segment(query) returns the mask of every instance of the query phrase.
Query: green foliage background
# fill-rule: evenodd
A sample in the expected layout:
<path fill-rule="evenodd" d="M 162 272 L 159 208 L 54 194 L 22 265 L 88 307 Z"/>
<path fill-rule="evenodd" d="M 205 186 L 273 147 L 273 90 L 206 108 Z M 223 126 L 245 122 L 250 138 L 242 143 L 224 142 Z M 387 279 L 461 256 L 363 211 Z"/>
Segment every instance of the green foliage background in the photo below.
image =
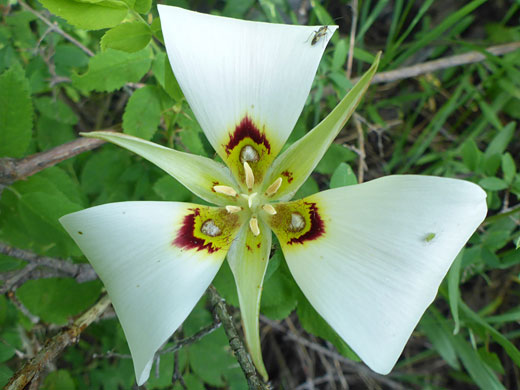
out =
<path fill-rule="evenodd" d="M 411 79 L 371 87 L 358 111 L 365 135 L 366 180 L 393 173 L 413 173 L 463 178 L 480 184 L 488 193 L 489 216 L 456 260 L 431 308 L 427 311 L 391 377 L 411 389 L 520 389 L 519 351 L 520 193 L 520 50 L 500 57 L 486 54 L 486 61 L 427 74 Z M 188 106 L 173 75 L 164 50 L 156 4 L 150 0 L 54 0 L 28 1 L 0 0 L 0 157 L 20 158 L 55 147 L 78 137 L 80 130 L 115 129 L 181 150 L 214 158 L 215 154 Z M 13 246 L 77 263 L 87 261 L 56 220 L 64 214 L 102 203 L 140 199 L 202 202 L 175 180 L 139 157 L 112 145 L 104 145 L 100 149 L 82 154 L 4 188 L 0 200 L 0 241 Z M 371 63 L 377 50 L 384 50 L 380 72 L 449 55 L 520 40 L 520 1 L 440 1 L 364 0 L 359 2 L 359 17 L 355 39 L 353 73 L 358 76 Z M 346 0 L 310 1 L 305 19 L 297 10 L 301 3 L 282 0 L 258 0 L 197 1 L 167 0 L 162 3 L 243 19 L 316 25 L 340 23 L 340 33 L 334 35 L 321 64 L 310 97 L 288 143 L 294 142 L 328 113 L 353 85 L 346 74 L 351 14 Z M 31 350 L 93 304 L 103 291 L 99 280 L 79 284 L 72 278 L 49 277 L 27 281 L 11 296 L 0 296 L 0 384 L 4 385 Z M 76 347 L 68 348 L 42 382 L 42 389 L 130 389 L 135 383 L 131 359 L 105 356 L 109 352 L 125 355 L 128 349 L 117 318 L 111 317 L 90 326 Z M 271 320 L 297 319 L 303 330 L 331 342 L 342 355 L 358 359 L 309 305 L 293 281 L 279 248 L 275 250 L 267 272 L 261 310 Z M 247 384 L 230 350 L 222 328 L 179 352 L 179 368 L 189 389 L 243 389 Z M 357 128 L 349 124 L 321 161 L 316 172 L 296 194 L 299 198 L 325 188 L 356 184 L 359 161 Z M 289 388 L 306 380 L 293 347 L 279 336 L 263 342 L 266 364 L 275 388 Z M 189 337 L 213 321 L 204 297 L 174 338 Z M 146 386 L 149 390 L 172 388 L 173 354 L 164 354 Z M 230 305 L 238 305 L 234 283 L 226 263 L 214 283 Z M 7 273 L 24 268 L 24 262 L 0 254 L 0 272 Z M 26 7 L 33 8 L 75 39 L 76 43 L 57 32 Z M 285 345 L 283 358 L 270 351 L 273 342 Z M 279 368 L 281 359 L 290 362 L 291 379 Z M 33 316 L 24 315 L 12 301 L 17 299 Z M 368 388 L 358 377 L 358 388 Z"/>

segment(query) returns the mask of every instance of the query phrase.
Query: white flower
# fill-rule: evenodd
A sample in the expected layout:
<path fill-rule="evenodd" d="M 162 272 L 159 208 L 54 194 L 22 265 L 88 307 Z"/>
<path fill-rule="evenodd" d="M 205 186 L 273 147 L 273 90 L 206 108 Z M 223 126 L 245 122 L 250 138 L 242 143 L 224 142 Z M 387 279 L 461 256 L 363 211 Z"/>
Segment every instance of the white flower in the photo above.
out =
<path fill-rule="evenodd" d="M 61 221 L 93 265 L 107 289 L 125 333 L 132 354 L 138 385 L 147 381 L 155 352 L 183 322 L 213 279 L 226 256 L 236 281 L 247 345 L 258 371 L 267 378 L 261 355 L 258 321 L 262 285 L 271 249 L 271 230 L 276 234 L 294 279 L 314 307 L 372 370 L 385 375 L 392 369 L 419 319 L 435 297 L 438 288 L 453 260 L 486 215 L 485 192 L 472 183 L 446 178 L 415 176 L 389 176 L 359 185 L 327 190 L 298 201 L 288 202 L 311 173 L 360 100 L 376 70 L 378 60 L 322 123 L 279 155 L 302 110 L 326 44 L 337 27 L 329 26 L 323 36 L 317 27 L 268 24 L 211 16 L 162 5 L 158 6 L 169 59 L 179 83 L 204 132 L 226 166 L 204 157 L 187 154 L 127 135 L 103 132 L 85 134 L 118 144 L 133 151 L 165 170 L 197 195 L 220 208 L 175 202 L 127 202 L 107 204 L 64 216 Z"/>

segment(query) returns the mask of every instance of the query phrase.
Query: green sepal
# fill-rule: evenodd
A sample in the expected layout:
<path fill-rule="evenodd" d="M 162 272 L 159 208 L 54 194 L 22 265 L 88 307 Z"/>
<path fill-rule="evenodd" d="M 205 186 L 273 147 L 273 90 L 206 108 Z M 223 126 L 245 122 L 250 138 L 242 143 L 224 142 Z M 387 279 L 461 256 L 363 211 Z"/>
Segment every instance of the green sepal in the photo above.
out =
<path fill-rule="evenodd" d="M 380 52 L 371 67 L 361 78 L 326 118 L 302 138 L 292 145 L 276 159 L 266 176 L 264 191 L 273 182 L 281 176 L 283 180 L 281 186 L 272 199 L 285 201 L 291 199 L 298 189 L 305 181 L 312 172 L 327 150 L 334 139 L 350 117 L 361 100 L 377 70 L 380 57 Z"/>

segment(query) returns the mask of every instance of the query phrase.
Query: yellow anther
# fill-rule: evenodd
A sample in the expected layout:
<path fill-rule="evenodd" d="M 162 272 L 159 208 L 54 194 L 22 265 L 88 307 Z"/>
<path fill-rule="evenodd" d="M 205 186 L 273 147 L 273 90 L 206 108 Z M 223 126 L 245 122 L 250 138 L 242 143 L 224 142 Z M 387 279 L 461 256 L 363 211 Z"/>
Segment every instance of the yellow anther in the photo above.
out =
<path fill-rule="evenodd" d="M 280 177 L 274 181 L 267 189 L 265 193 L 267 197 L 268 196 L 271 196 L 275 194 L 278 190 L 280 187 L 282 183 L 282 178 Z"/>
<path fill-rule="evenodd" d="M 253 235 L 257 236 L 260 234 L 260 230 L 258 225 L 258 221 L 256 217 L 252 217 L 249 222 L 249 226 Z"/>
<path fill-rule="evenodd" d="M 268 204 L 266 204 L 262 206 L 262 209 L 267 213 L 271 215 L 275 215 L 276 214 L 276 210 L 275 209 L 272 205 Z"/>
<path fill-rule="evenodd" d="M 250 190 L 253 188 L 254 184 L 254 175 L 252 170 L 247 161 L 244 161 L 243 164 L 244 168 L 246 185 L 249 190 Z"/>
<path fill-rule="evenodd" d="M 224 194 L 233 197 L 237 195 L 237 193 L 232 187 L 223 185 L 217 185 L 213 187 L 213 190 L 218 193 Z"/>
<path fill-rule="evenodd" d="M 236 213 L 241 211 L 243 209 L 239 206 L 229 205 L 225 206 L 225 207 L 229 214 L 230 213 Z"/>

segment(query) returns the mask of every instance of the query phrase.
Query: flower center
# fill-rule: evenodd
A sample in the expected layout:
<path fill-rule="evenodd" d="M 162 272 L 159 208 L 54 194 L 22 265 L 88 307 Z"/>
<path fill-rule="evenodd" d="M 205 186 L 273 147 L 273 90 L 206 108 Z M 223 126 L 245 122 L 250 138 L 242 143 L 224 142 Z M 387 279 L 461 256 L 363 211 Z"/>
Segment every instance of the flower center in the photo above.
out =
<path fill-rule="evenodd" d="M 229 205 L 225 206 L 226 211 L 231 214 L 246 211 L 249 219 L 249 227 L 252 233 L 256 236 L 260 235 L 260 230 L 258 222 L 258 215 L 263 212 L 271 216 L 277 213 L 274 207 L 270 204 L 266 202 L 266 198 L 269 198 L 276 194 L 282 183 L 282 178 L 278 177 L 266 190 L 265 193 L 260 195 L 256 192 L 250 193 L 239 193 L 233 188 L 228 186 L 216 185 L 213 188 L 214 191 L 228 196 L 236 202 L 236 205 Z M 251 191 L 255 182 L 254 174 L 247 161 L 253 161 L 256 152 L 252 147 L 246 146 L 241 150 L 241 158 L 243 161 L 246 185 L 249 191 Z M 291 223 L 291 229 L 298 231 L 302 230 L 305 226 L 305 222 L 302 216 L 294 214 Z M 213 221 L 209 220 L 205 222 L 208 226 L 203 225 L 204 233 L 208 234 L 216 232 L 211 225 Z M 217 225 L 213 226 L 218 229 Z"/>

